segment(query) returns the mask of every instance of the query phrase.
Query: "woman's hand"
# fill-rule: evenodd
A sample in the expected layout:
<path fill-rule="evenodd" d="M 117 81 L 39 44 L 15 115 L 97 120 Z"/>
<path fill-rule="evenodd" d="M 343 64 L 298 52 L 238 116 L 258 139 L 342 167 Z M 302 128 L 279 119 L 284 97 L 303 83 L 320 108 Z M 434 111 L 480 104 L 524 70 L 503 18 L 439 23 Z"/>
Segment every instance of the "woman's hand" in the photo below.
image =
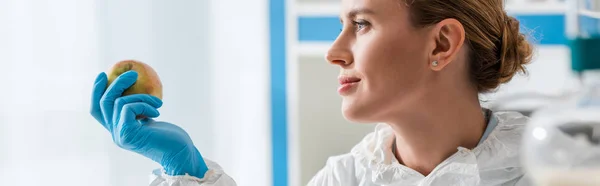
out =
<path fill-rule="evenodd" d="M 128 88 L 136 82 L 138 75 L 134 70 L 121 74 L 107 89 L 107 77 L 105 73 L 99 74 L 95 81 L 92 97 L 91 110 L 91 115 L 109 131 L 115 144 L 124 149 L 135 152 L 149 158 L 158 163 L 163 167 L 168 175 L 185 175 L 186 173 L 197 178 L 203 178 L 208 169 L 201 155 L 194 145 L 188 134 L 181 128 L 171 123 L 156 121 L 151 119 L 159 116 L 158 108 L 162 106 L 162 101 L 157 97 L 146 94 L 138 94 L 125 96 L 121 97 L 122 93 Z M 137 119 L 139 115 L 142 119 Z"/>

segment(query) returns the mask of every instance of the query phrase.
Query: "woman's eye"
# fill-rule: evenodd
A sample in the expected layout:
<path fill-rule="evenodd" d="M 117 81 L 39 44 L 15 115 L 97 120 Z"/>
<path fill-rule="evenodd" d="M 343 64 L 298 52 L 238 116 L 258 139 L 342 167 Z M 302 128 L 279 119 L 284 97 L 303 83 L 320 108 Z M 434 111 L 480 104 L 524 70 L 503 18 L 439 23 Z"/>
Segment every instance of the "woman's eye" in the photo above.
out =
<path fill-rule="evenodd" d="M 363 20 L 359 20 L 361 21 L 353 21 L 355 31 L 358 32 L 365 28 L 367 26 L 369 26 L 369 23 Z"/>

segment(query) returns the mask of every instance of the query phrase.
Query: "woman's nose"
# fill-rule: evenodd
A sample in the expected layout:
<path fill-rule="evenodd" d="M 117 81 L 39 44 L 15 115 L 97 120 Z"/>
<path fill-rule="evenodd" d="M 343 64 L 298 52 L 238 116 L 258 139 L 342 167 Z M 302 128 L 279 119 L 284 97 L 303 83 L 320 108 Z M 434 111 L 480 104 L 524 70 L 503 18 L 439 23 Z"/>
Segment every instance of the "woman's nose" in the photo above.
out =
<path fill-rule="evenodd" d="M 325 57 L 327 61 L 331 63 L 332 64 L 342 66 L 347 66 L 353 63 L 353 56 L 350 47 L 347 43 L 343 41 L 341 37 L 338 37 L 331 47 L 328 51 Z"/>

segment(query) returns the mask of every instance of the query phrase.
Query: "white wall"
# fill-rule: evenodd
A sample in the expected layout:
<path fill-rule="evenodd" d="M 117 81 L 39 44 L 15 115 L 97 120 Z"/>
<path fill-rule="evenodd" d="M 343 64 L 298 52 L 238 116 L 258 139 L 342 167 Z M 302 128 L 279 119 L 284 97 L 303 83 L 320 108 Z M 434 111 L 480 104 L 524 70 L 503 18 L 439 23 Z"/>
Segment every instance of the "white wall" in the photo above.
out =
<path fill-rule="evenodd" d="M 93 21 L 95 9 L 94 1 L 64 0 L 59 3 L 47 1 L 15 0 L 1 0 L 0 5 L 0 81 L 2 85 L 0 92 L 0 178 L 2 185 L 44 185 L 45 183 L 71 185 L 109 185 L 108 179 L 110 164 L 103 148 L 107 140 L 107 134 L 89 115 L 89 98 L 95 72 L 98 71 L 97 28 Z M 72 175 L 69 179 L 65 179 L 65 175 Z"/>
<path fill-rule="evenodd" d="M 272 185 L 271 163 L 269 83 L 269 53 L 268 0 L 227 0 L 211 0 L 210 5 L 211 55 L 213 63 L 212 69 L 214 82 L 212 87 L 215 130 L 215 154 L 214 159 L 222 165 L 236 181 L 240 185 Z"/>
<path fill-rule="evenodd" d="M 531 64 L 527 65 L 528 74 L 517 74 L 509 83 L 502 85 L 498 91 L 493 93 L 482 95 L 482 100 L 486 100 L 482 105 L 487 106 L 494 104 L 502 108 L 509 109 L 526 110 L 543 107 L 563 101 L 565 97 L 576 91 L 580 88 L 580 82 L 571 70 L 570 61 L 570 49 L 565 46 L 558 46 L 536 45 L 534 58 Z M 545 96 L 553 97 L 553 99 L 549 99 Z"/>
<path fill-rule="evenodd" d="M 148 63 L 158 71 L 164 86 L 164 105 L 159 119 L 180 125 L 190 133 L 197 147 L 205 157 L 217 161 L 242 185 L 269 185 L 270 166 L 268 106 L 268 32 L 267 1 L 235 1 L 203 0 L 159 1 L 135 0 L 0 0 L 0 119 L 0 185 L 64 185 L 116 186 L 147 185 L 150 171 L 160 166 L 139 155 L 119 149 L 113 144 L 109 135 L 88 113 L 92 86 L 97 73 L 107 70 L 111 64 L 124 59 L 136 59 Z"/>
<path fill-rule="evenodd" d="M 359 124 L 350 122 L 345 119 L 341 112 L 342 99 L 339 95 L 336 90 L 338 83 L 336 79 L 339 73 L 339 67 L 330 64 L 321 56 L 304 56 L 299 58 L 298 63 L 298 87 L 299 91 L 298 104 L 299 119 L 297 129 L 294 134 L 299 138 L 299 166 L 290 168 L 297 168 L 299 172 L 300 180 L 292 182 L 292 185 L 306 185 L 313 176 L 321 169 L 325 166 L 328 157 L 347 153 L 369 133 L 373 131 L 375 125 L 371 124 Z"/>

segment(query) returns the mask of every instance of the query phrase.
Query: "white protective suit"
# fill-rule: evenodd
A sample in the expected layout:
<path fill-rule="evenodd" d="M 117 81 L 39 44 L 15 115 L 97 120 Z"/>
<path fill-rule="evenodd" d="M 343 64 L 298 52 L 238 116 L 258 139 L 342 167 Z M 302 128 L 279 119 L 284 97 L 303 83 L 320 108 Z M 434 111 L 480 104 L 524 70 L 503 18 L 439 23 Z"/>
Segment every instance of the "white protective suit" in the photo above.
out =
<path fill-rule="evenodd" d="M 377 125 L 375 131 L 368 135 L 348 153 L 338 156 L 330 157 L 325 166 L 312 179 L 308 185 L 313 186 L 377 186 L 381 185 L 392 186 L 447 186 L 451 185 L 462 186 L 517 186 L 530 185 L 529 180 L 524 177 L 524 171 L 520 164 L 519 152 L 522 133 L 528 120 L 525 116 L 515 112 L 492 113 L 489 124 L 479 145 L 473 149 L 459 147 L 457 152 L 437 166 L 427 177 L 409 168 L 398 163 L 391 151 L 392 144 L 394 140 L 394 133 L 389 125 L 383 124 Z M 210 170 L 205 179 L 199 179 L 187 176 L 170 177 L 155 170 L 150 186 L 231 186 L 236 185 L 232 178 L 225 174 L 215 162 L 207 161 Z"/>

